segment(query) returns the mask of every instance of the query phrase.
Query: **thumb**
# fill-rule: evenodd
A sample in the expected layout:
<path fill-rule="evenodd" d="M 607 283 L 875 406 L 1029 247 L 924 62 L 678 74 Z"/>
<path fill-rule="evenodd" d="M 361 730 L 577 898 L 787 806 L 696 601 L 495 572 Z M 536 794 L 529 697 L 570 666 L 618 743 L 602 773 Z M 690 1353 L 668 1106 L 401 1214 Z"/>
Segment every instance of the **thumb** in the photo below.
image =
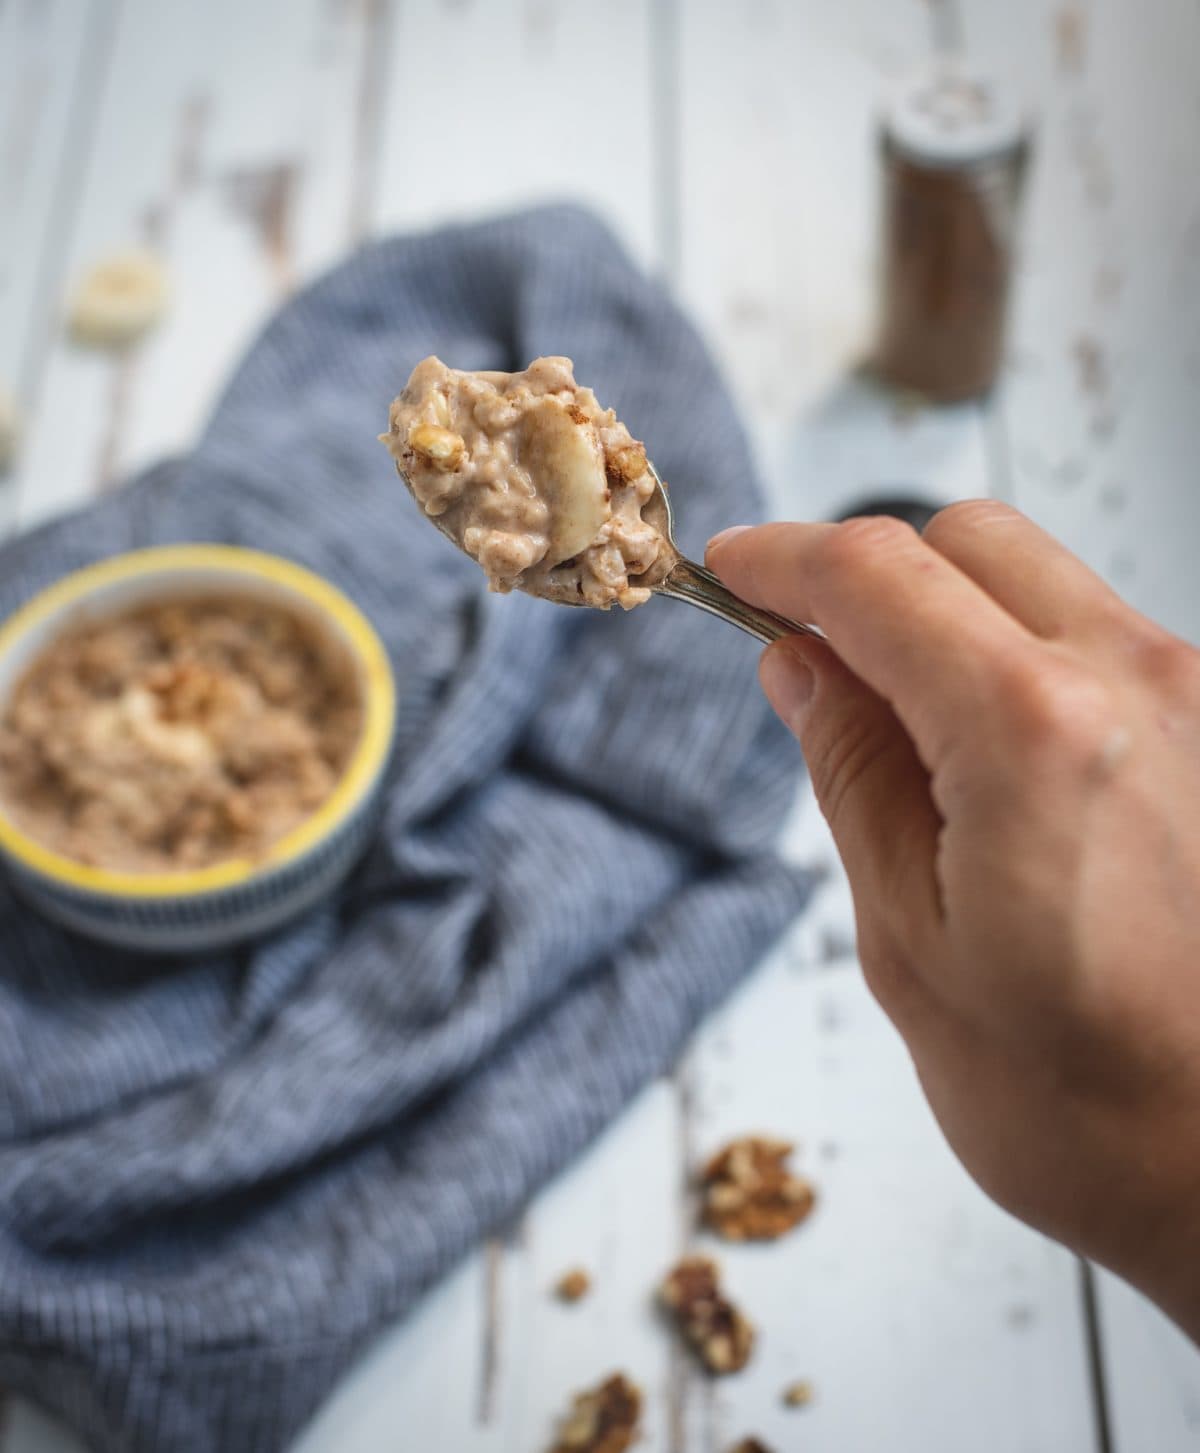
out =
<path fill-rule="evenodd" d="M 828 822 L 852 885 L 862 938 L 872 927 L 891 928 L 887 938 L 913 948 L 942 918 L 935 862 L 941 822 L 932 801 L 928 776 L 911 741 L 887 702 L 856 677 L 824 642 L 796 636 L 774 643 L 761 657 L 760 681 L 772 706 L 800 741 L 820 808 Z"/>

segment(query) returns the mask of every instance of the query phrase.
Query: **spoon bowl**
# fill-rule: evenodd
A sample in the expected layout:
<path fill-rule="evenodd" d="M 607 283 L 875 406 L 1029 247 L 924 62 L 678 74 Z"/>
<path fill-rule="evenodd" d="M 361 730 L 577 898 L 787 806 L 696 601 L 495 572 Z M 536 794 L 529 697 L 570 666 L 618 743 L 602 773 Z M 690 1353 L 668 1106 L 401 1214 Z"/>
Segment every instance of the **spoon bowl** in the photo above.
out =
<path fill-rule="evenodd" d="M 683 555 L 674 539 L 674 520 L 667 487 L 652 463 L 646 464 L 656 486 L 642 510 L 642 518 L 656 529 L 667 545 L 647 572 L 629 579 L 631 584 L 651 590 L 653 594 L 684 602 L 723 620 L 766 644 L 793 635 L 822 636 L 816 628 L 749 604 L 727 588 L 711 571 Z M 538 596 L 558 604 L 587 609 L 593 608 L 565 588 L 560 593 L 555 589 L 538 590 Z M 424 516 L 457 548 L 463 548 L 436 515 Z M 415 499 L 413 486 L 396 460 L 396 472 Z"/>

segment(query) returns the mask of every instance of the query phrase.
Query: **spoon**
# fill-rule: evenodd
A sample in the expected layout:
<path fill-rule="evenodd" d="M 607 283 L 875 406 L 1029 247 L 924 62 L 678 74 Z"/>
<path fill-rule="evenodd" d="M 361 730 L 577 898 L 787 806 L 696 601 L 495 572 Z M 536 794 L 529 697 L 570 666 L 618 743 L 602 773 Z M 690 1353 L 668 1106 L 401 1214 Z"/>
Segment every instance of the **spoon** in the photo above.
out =
<path fill-rule="evenodd" d="M 674 539 L 674 524 L 667 487 L 651 463 L 647 467 L 655 482 L 655 490 L 642 512 L 644 518 L 657 529 L 667 543 L 665 572 L 659 562 L 645 575 L 632 583 L 647 585 L 653 593 L 691 604 L 737 627 L 765 644 L 796 634 L 822 638 L 820 631 L 813 627 L 751 605 L 732 592 L 707 568 L 685 557 L 679 550 Z"/>
<path fill-rule="evenodd" d="M 688 603 L 733 625 L 765 644 L 793 635 L 805 635 L 823 639 L 822 633 L 815 628 L 750 604 L 733 593 L 708 569 L 684 556 L 674 541 L 674 524 L 667 487 L 651 463 L 647 468 L 655 483 L 654 491 L 642 510 L 642 517 L 657 530 L 667 546 L 653 566 L 641 576 L 631 577 L 631 583 L 648 589 L 655 594 Z M 589 605 L 565 592 L 561 594 L 537 591 L 538 596 L 558 604 L 587 609 Z M 427 519 L 459 549 L 463 546 L 438 517 L 426 515 Z M 399 476 L 412 494 L 412 485 L 397 459 L 395 466 Z"/>

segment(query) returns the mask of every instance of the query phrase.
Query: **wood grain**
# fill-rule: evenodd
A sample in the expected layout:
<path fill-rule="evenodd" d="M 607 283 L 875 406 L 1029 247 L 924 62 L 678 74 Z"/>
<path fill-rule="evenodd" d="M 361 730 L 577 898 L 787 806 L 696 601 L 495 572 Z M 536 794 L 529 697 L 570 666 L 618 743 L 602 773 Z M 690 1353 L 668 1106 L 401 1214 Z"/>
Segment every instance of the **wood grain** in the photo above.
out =
<path fill-rule="evenodd" d="M 392 30 L 392 81 L 385 97 L 377 197 L 371 220 L 374 228 L 418 227 L 542 201 L 569 198 L 592 204 L 613 224 L 645 263 L 655 262 L 656 216 L 651 136 L 650 0 L 609 0 L 603 7 L 580 0 L 485 4 L 475 0 L 439 4 L 428 2 L 403 7 Z"/>
<path fill-rule="evenodd" d="M 744 408 L 777 516 L 824 517 L 866 491 L 1012 495 L 1154 613 L 1200 636 L 1200 603 L 1189 558 L 1200 509 L 1191 473 L 1199 442 L 1200 185 L 1195 178 L 1200 13 L 1191 1 L 995 0 L 615 0 L 607 5 L 541 0 L 55 0 L 10 4 L 0 6 L 0 377 L 16 382 L 31 416 L 26 449 L 7 496 L 10 515 L 28 526 L 194 437 L 234 361 L 278 302 L 360 237 L 565 195 L 597 205 L 644 263 L 665 275 L 704 327 Z M 811 797 L 800 794 L 787 851 L 828 871 L 814 907 L 734 1001 L 705 1027 L 673 1076 L 658 1083 L 530 1208 L 520 1230 L 473 1255 L 361 1361 L 297 1445 L 297 1453 L 355 1453 L 416 1446 L 470 1453 L 522 1453 L 544 1446 L 572 1391 L 622 1367 L 647 1390 L 646 1453 L 717 1453 L 746 1433 L 815 1453 L 912 1445 L 936 1453 L 1099 1453 L 1083 1307 L 1072 1260 L 989 1206 L 944 1149 L 898 1041 L 859 980 L 849 891 Z M 883 87 L 932 48 L 961 45 L 1021 79 L 1043 118 L 1005 389 L 993 405 L 932 412 L 881 393 L 857 367 L 870 350 L 874 279 L 874 110 Z M 687 1172 L 723 1136 L 756 1128 L 796 1136 L 823 1198 L 813 1222 L 777 1247 L 722 1250 L 730 1286 L 764 1330 L 760 1354 L 744 1377 L 710 1384 L 658 1321 L 651 1293 L 667 1264 L 696 1238 Z M 1098 1315 L 1116 1453 L 1178 1453 L 1197 1444 L 1200 1359 L 1131 1294 L 1101 1278 Z M 74 350 L 60 335 L 61 302 L 72 278 L 109 249 L 142 239 L 163 250 L 176 285 L 173 312 L 162 329 L 126 360 Z M 68 1453 L 75 1445 L 39 1414 L 17 1403 L 3 1453 Z M 552 1281 L 574 1262 L 594 1271 L 594 1293 L 574 1308 L 550 1296 Z M 778 1395 L 797 1376 L 816 1385 L 811 1408 L 785 1410 Z"/>
<path fill-rule="evenodd" d="M 1114 1453 L 1193 1453 L 1200 1444 L 1200 1359 L 1195 1348 L 1165 1318 L 1128 1287 L 1105 1273 L 1099 1277 L 1098 1292 Z"/>
<path fill-rule="evenodd" d="M 1200 11 L 1188 0 L 1161 0 L 1149 9 L 1111 0 L 1033 0 L 1001 7 L 981 0 L 960 0 L 967 50 L 1022 89 L 1037 118 L 1036 146 L 1010 360 L 998 409 L 1016 502 L 1066 541 L 1140 608 L 1194 640 L 1200 638 L 1200 602 L 1191 583 L 1192 542 L 1200 536 L 1200 493 L 1194 487 L 1194 462 L 1200 434 L 1200 223 L 1193 160 L 1200 142 L 1195 76 L 1200 60 Z"/>
<path fill-rule="evenodd" d="M 941 501 L 989 493 L 986 443 L 977 406 L 934 411 L 880 391 L 861 370 L 872 349 L 876 278 L 875 225 L 880 181 L 875 114 L 887 87 L 930 50 L 939 12 L 917 3 L 832 5 L 755 0 L 741 8 L 734 36 L 725 8 L 709 4 L 681 8 L 681 100 L 682 292 L 718 347 L 748 421 L 779 516 L 825 518 L 869 494 L 917 493 Z"/>
<path fill-rule="evenodd" d="M 81 181 L 89 152 L 88 141 L 101 103 L 115 29 L 115 7 L 106 0 L 48 0 L 43 5 L 7 6 L 0 13 L 0 241 L 0 381 L 14 396 L 28 424 L 39 416 L 49 343 L 59 327 L 67 247 L 77 219 Z M 10 529 L 17 513 L 18 484 L 12 477 L 0 479 L 0 531 Z"/>

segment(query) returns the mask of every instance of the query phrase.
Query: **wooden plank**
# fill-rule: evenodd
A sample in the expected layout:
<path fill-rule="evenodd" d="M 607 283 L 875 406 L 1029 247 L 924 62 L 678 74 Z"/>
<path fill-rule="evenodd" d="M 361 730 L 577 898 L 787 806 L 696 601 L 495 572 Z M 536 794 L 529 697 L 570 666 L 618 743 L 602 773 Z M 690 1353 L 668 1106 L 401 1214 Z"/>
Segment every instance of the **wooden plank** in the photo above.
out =
<path fill-rule="evenodd" d="M 70 231 L 89 134 L 103 86 L 113 24 L 113 0 L 50 0 L 38 5 L 9 5 L 0 10 L 0 385 L 15 397 L 23 415 L 30 416 L 36 405 L 47 340 L 56 327 L 65 243 Z M 0 498 L 0 529 L 10 515 L 15 492 L 6 487 Z"/>
<path fill-rule="evenodd" d="M 545 200 L 579 199 L 598 208 L 645 263 L 655 261 L 655 195 L 649 124 L 652 82 L 649 0 L 612 0 L 600 7 L 583 0 L 529 0 L 522 5 L 438 4 L 425 0 L 401 8 L 392 27 L 393 59 L 384 107 L 383 142 L 371 219 L 376 229 L 421 226 Z"/>
<path fill-rule="evenodd" d="M 1030 0 L 999 7 L 982 0 L 960 0 L 967 51 L 1024 89 L 1040 119 L 1018 291 L 1012 352 L 1000 415 L 1015 500 L 1100 570 L 1140 608 L 1194 639 L 1200 638 L 1200 598 L 1195 591 L 1192 543 L 1200 534 L 1200 495 L 1194 487 L 1194 461 L 1200 438 L 1200 251 L 1194 159 L 1200 138 L 1195 76 L 1200 59 L 1200 11 L 1188 0 L 1163 0 L 1150 7 L 1124 5 L 1123 0 Z"/>
<path fill-rule="evenodd" d="M 233 362 L 290 285 L 336 255 L 348 239 L 356 134 L 352 119 L 372 12 L 366 5 L 331 7 L 323 0 L 260 0 L 249 8 L 233 0 L 197 7 L 184 0 L 131 0 L 121 8 L 103 109 L 96 123 L 67 258 L 66 277 L 73 278 L 113 248 L 148 243 L 164 254 L 173 279 L 174 305 L 167 323 L 128 357 L 86 352 L 58 335 L 53 342 L 18 484 L 21 526 L 72 505 L 161 453 L 183 449 L 201 425 Z"/>
<path fill-rule="evenodd" d="M 870 349 L 875 311 L 876 221 L 879 185 L 875 116 L 887 87 L 929 49 L 930 11 L 916 0 L 888 5 L 783 4 L 757 0 L 737 10 L 713 3 L 679 6 L 681 125 L 681 292 L 717 347 L 750 425 L 778 516 L 819 518 L 835 513 L 866 493 L 918 493 L 941 501 L 988 492 L 988 460 L 978 407 L 922 411 L 875 388 L 857 368 Z"/>
<path fill-rule="evenodd" d="M 672 1367 L 672 1349 L 654 1303 L 654 1287 L 678 1254 L 682 1237 L 677 1206 L 681 1171 L 678 1153 L 678 1101 L 671 1082 L 662 1081 L 650 1087 L 577 1166 L 572 1167 L 532 1206 L 525 1224 L 521 1270 L 524 1285 L 521 1321 L 511 1342 L 501 1408 L 512 1449 L 547 1447 L 555 1422 L 566 1411 L 572 1391 L 595 1385 L 612 1371 L 623 1370 L 642 1387 L 647 1397 L 646 1436 L 649 1448 L 669 1447 L 669 1402 L 665 1395 Z M 586 1300 L 568 1308 L 554 1297 L 551 1289 L 563 1271 L 581 1264 L 593 1274 L 593 1290 Z"/>
<path fill-rule="evenodd" d="M 1200 1358 L 1195 1347 L 1151 1305 L 1119 1280 L 1101 1273 L 1098 1286 L 1103 1352 L 1108 1373 L 1110 1413 L 1114 1453 L 1193 1453 L 1200 1444 Z"/>
<path fill-rule="evenodd" d="M 103 75 L 103 57 L 93 53 L 113 6 L 100 0 L 82 4 L 50 0 L 44 5 L 9 5 L 0 10 L 0 359 L 0 374 L 11 388 L 26 390 L 30 351 L 49 306 L 55 265 L 55 223 L 70 220 L 78 154 L 87 139 L 83 132 L 96 101 L 96 83 Z M 85 66 L 95 74 L 91 87 L 83 84 Z"/>

